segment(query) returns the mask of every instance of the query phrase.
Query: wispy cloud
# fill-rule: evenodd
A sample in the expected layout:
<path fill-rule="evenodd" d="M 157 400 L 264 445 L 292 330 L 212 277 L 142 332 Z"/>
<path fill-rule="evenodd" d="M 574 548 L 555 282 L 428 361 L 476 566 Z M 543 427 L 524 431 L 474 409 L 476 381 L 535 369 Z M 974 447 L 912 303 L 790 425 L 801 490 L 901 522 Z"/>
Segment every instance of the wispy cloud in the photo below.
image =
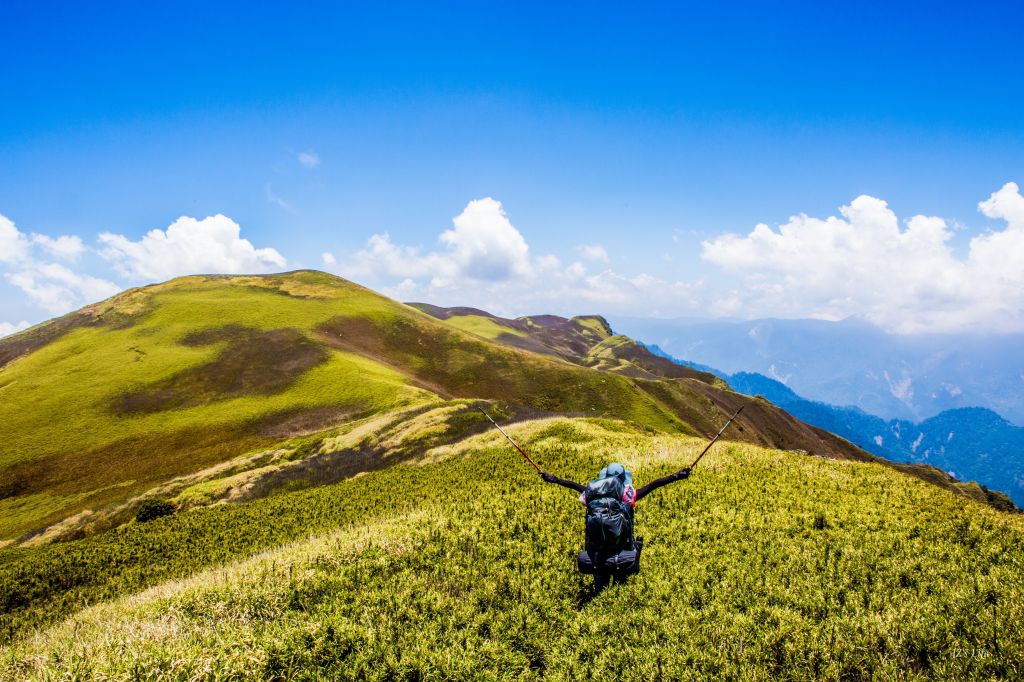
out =
<path fill-rule="evenodd" d="M 272 189 L 271 183 L 267 182 L 264 188 L 266 199 L 270 202 L 289 212 L 294 212 L 295 210 L 293 205 L 274 193 Z"/>
<path fill-rule="evenodd" d="M 300 164 L 307 168 L 311 169 L 320 165 L 321 161 L 319 156 L 314 150 L 306 150 L 308 151 L 301 152 L 297 154 L 297 159 Z"/>
<path fill-rule="evenodd" d="M 591 245 L 582 245 L 577 248 L 582 257 L 586 260 L 598 262 L 608 263 L 610 259 L 607 250 L 601 244 L 595 244 Z"/>

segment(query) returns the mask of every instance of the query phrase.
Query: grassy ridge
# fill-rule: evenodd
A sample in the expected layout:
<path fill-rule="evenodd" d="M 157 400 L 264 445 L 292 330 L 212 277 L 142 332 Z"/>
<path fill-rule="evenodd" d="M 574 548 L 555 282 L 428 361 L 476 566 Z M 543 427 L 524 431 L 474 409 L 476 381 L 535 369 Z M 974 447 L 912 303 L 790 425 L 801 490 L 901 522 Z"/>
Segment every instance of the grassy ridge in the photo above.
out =
<path fill-rule="evenodd" d="M 179 342 L 189 334 L 225 320 L 254 329 L 307 329 L 338 312 L 384 315 L 401 307 L 377 296 L 337 289 L 335 299 L 296 299 L 265 288 L 220 286 L 217 281 L 183 281 L 176 288 L 155 291 L 144 315 L 132 325 L 118 328 L 81 327 L 2 369 L 4 401 L 0 402 L 0 467 L 9 489 L 0 498 L 0 538 L 8 538 L 84 507 L 98 505 L 147 488 L 160 481 L 282 440 L 273 425 L 296 412 L 333 408 L 340 411 L 375 412 L 433 397 L 408 383 L 401 374 L 359 356 L 334 350 L 326 359 L 272 395 L 261 394 L 217 396 L 201 405 L 123 415 L 116 407 L 125 394 L 168 381 L 193 367 L 214 362 L 227 343 L 191 346 Z"/>
<path fill-rule="evenodd" d="M 614 336 L 602 317 L 563 318 L 545 315 L 506 320 L 468 309 L 412 308 L 326 273 L 302 271 L 280 275 L 188 277 L 128 292 L 0 342 L 0 545 L 39 541 L 102 529 L 91 521 L 97 514 L 111 520 L 131 501 L 174 480 L 240 457 L 287 445 L 290 439 L 363 417 L 452 398 L 503 400 L 525 412 L 623 418 L 666 432 L 709 435 L 744 401 L 712 377 L 654 356 L 627 337 Z M 810 429 L 764 401 L 756 401 L 741 418 L 738 438 L 759 444 L 841 457 L 863 457 L 864 453 L 842 439 Z M 953 483 L 931 477 L 952 490 Z"/>
<path fill-rule="evenodd" d="M 169 479 L 284 441 L 301 421 L 308 432 L 348 418 L 437 400 L 437 394 L 488 397 L 495 395 L 536 409 L 626 416 L 672 430 L 687 426 L 645 394 L 638 394 L 624 377 L 598 375 L 553 359 L 491 343 L 339 278 L 314 271 L 264 277 L 189 277 L 123 294 L 102 304 L 0 342 L 0 376 L 0 541 L 12 539 L 85 509 L 95 509 L 142 492 Z M 351 320 L 392 338 L 396 329 L 405 335 L 388 348 L 391 362 L 373 349 L 349 347 L 337 333 L 327 339 L 324 329 Z M 416 374 L 438 371 L 425 386 Z M 434 339 L 435 348 L 424 349 L 422 339 Z"/>
<path fill-rule="evenodd" d="M 125 594 L 167 578 L 193 576 L 132 597 L 91 607 L 38 637 L 9 644 L 0 655 L 3 674 L 11 678 L 93 677 L 146 678 L 230 677 L 415 679 L 477 677 L 482 670 L 501 678 L 621 676 L 697 679 L 741 676 L 767 678 L 1015 678 L 1023 674 L 1024 635 L 1017 626 L 1024 616 L 1024 525 L 1019 517 L 1007 516 L 872 463 L 838 462 L 732 443 L 715 448 L 692 479 L 656 493 L 638 508 L 638 528 L 649 539 L 640 576 L 591 600 L 571 558 L 581 542 L 581 511 L 571 492 L 544 484 L 492 433 L 424 452 L 424 462 L 400 465 L 332 486 L 267 498 L 243 505 L 198 510 L 67 544 L 10 552 L 0 564 L 0 593 L 8 600 L 35 580 L 51 583 L 33 603 L 5 609 L 5 626 L 19 632 L 59 610 L 71 611 L 85 602 Z M 512 427 L 546 468 L 582 481 L 611 458 L 633 466 L 640 484 L 688 462 L 700 441 L 645 433 L 621 422 L 558 419 Z M 203 572 L 203 568 L 234 558 L 244 561 Z"/>

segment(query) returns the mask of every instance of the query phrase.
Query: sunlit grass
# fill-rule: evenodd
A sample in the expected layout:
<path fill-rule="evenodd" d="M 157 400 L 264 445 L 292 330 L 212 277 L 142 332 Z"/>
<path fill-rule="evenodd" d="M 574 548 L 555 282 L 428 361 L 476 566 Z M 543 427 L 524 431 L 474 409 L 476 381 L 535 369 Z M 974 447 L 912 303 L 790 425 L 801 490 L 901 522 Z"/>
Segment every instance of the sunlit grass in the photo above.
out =
<path fill-rule="evenodd" d="M 508 334 L 520 337 L 526 337 L 525 332 L 500 324 L 489 318 L 477 315 L 460 315 L 449 318 L 444 322 L 452 326 L 488 339 L 495 339 L 504 334 Z"/>
<path fill-rule="evenodd" d="M 424 465 L 413 461 L 336 485 L 239 505 L 191 512 L 118 531 L 116 541 L 99 538 L 17 554 L 0 566 L 2 581 L 28 580 L 25 573 L 85 560 L 88 581 L 49 606 L 124 594 L 126 598 L 83 610 L 65 623 L 9 646 L 1 656 L 8 676 L 44 678 L 69 675 L 158 678 L 278 676 L 284 678 L 477 678 L 483 670 L 503 678 L 585 678 L 595 674 L 656 678 L 1015 678 L 1022 674 L 1024 599 L 1024 522 L 878 465 L 836 461 L 733 443 L 717 445 L 691 479 L 654 493 L 637 507 L 638 532 L 647 538 L 641 574 L 591 600 L 572 560 L 582 541 L 582 511 L 571 491 L 544 484 L 495 432 L 423 452 Z M 689 462 L 703 440 L 646 433 L 619 421 L 555 419 L 519 425 L 511 429 L 546 469 L 584 481 L 611 459 L 633 466 L 639 485 Z M 128 594 L 165 579 L 174 579 L 136 597 Z"/>

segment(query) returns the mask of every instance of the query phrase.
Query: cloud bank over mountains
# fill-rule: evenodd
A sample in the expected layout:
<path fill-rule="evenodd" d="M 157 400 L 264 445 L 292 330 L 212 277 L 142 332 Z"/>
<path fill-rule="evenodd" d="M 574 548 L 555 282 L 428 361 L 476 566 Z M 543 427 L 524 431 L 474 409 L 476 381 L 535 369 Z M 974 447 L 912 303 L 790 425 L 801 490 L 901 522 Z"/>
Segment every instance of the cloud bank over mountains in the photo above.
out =
<path fill-rule="evenodd" d="M 565 265 L 555 255 L 535 256 L 498 201 L 490 198 L 474 201 L 453 221 L 456 229 L 443 232 L 438 239 L 448 250 L 423 253 L 417 248 L 393 243 L 387 233 L 374 235 L 361 251 L 333 269 L 354 279 L 400 279 L 384 286 L 388 293 L 403 300 L 418 299 L 445 304 L 476 305 L 496 312 L 545 311 L 555 302 L 564 307 L 662 317 L 696 315 L 837 319 L 858 315 L 887 330 L 901 333 L 979 331 L 1007 332 L 1024 330 L 1024 200 L 1017 185 L 1011 181 L 978 205 L 982 215 L 1006 222 L 1004 229 L 988 231 L 971 239 L 966 257 L 959 258 L 949 244 L 955 229 L 942 218 L 915 214 L 902 222 L 883 200 L 864 195 L 839 208 L 839 216 L 816 218 L 801 213 L 776 229 L 760 223 L 747 235 L 726 234 L 702 243 L 701 258 L 730 276 L 733 284 L 724 290 L 711 288 L 702 280 L 668 280 L 643 273 L 628 276 L 612 269 L 607 250 L 597 243 L 577 246 L 580 259 Z"/>
<path fill-rule="evenodd" d="M 723 315 L 733 316 L 840 319 L 854 314 L 895 332 L 1024 331 L 1024 196 L 1011 181 L 978 205 L 981 214 L 1004 224 L 972 238 L 963 257 L 949 245 L 956 229 L 941 217 L 917 215 L 901 220 L 883 200 L 864 195 L 839 208 L 839 215 L 820 218 L 799 214 L 776 228 L 761 223 L 746 234 L 724 234 L 702 242 L 701 258 L 727 277 L 727 285 L 711 286 L 702 278 L 672 280 L 644 273 L 617 272 L 606 247 L 595 243 L 577 245 L 568 263 L 554 254 L 537 254 L 496 198 L 471 200 L 446 229 L 435 234 L 435 248 L 396 243 L 386 231 L 371 235 L 362 248 L 322 252 L 323 268 L 375 287 L 400 300 L 421 300 L 447 305 L 473 305 L 511 316 L 528 312 L 600 312 L 659 317 Z M 9 219 L 0 214 L 0 273 L 35 306 L 53 316 L 106 297 L 124 288 L 188 274 L 266 273 L 297 266 L 274 248 L 253 246 L 233 219 L 220 214 L 199 219 L 183 215 L 165 229 L 153 229 L 137 240 L 106 231 L 98 235 L 92 248 L 78 235 L 53 236 L 23 232 Z M 27 323 L 0 321 L 0 335 L 15 332 Z"/>
<path fill-rule="evenodd" d="M 982 234 L 971 239 L 966 258 L 958 258 L 947 243 L 955 234 L 943 218 L 918 215 L 906 219 L 904 227 L 884 200 L 862 195 L 840 209 L 841 217 L 815 218 L 800 214 L 775 230 L 761 223 L 745 236 L 725 235 L 703 243 L 702 257 L 736 277 L 741 285 L 717 303 L 724 313 L 752 317 L 813 317 L 834 320 L 857 314 L 887 329 L 902 332 L 942 331 L 953 332 L 975 327 L 987 331 L 1018 331 L 1024 328 L 1024 200 L 1017 185 L 1011 182 L 979 204 L 979 210 L 987 217 L 1006 221 L 1006 229 Z"/>
<path fill-rule="evenodd" d="M 665 314 L 684 309 L 696 311 L 700 299 L 695 294 L 702 283 L 666 282 L 648 275 L 626 276 L 605 267 L 593 273 L 581 259 L 565 265 L 555 254 L 534 255 L 522 233 L 512 224 L 499 201 L 489 197 L 469 202 L 463 211 L 453 219 L 453 228 L 439 234 L 437 240 L 445 249 L 426 252 L 417 247 L 395 244 L 387 233 L 373 235 L 365 247 L 341 262 L 330 252 L 324 260 L 328 268 L 344 276 L 361 281 L 393 278 L 400 281 L 382 285 L 383 292 L 400 300 L 420 300 L 451 305 L 475 305 L 500 314 L 518 315 L 525 309 L 542 312 L 576 307 L 577 311 L 636 305 L 638 301 L 663 301 Z M 585 261 L 608 263 L 607 251 L 599 245 L 581 245 L 578 250 Z"/>

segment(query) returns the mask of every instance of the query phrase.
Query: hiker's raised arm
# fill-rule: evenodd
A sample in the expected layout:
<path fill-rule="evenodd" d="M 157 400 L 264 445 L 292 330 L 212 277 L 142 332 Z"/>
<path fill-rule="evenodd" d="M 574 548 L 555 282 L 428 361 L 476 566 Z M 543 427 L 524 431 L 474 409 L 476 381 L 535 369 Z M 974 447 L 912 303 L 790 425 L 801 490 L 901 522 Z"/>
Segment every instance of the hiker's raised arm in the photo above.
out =
<path fill-rule="evenodd" d="M 636 501 L 640 500 L 646 495 L 663 486 L 689 477 L 691 471 L 690 467 L 686 467 L 669 475 L 655 480 L 637 490 L 636 495 Z"/>
<path fill-rule="evenodd" d="M 541 472 L 540 475 L 545 482 L 552 483 L 574 490 L 578 492 L 582 492 L 586 489 L 584 485 L 571 481 L 559 478 L 547 472 Z"/>

